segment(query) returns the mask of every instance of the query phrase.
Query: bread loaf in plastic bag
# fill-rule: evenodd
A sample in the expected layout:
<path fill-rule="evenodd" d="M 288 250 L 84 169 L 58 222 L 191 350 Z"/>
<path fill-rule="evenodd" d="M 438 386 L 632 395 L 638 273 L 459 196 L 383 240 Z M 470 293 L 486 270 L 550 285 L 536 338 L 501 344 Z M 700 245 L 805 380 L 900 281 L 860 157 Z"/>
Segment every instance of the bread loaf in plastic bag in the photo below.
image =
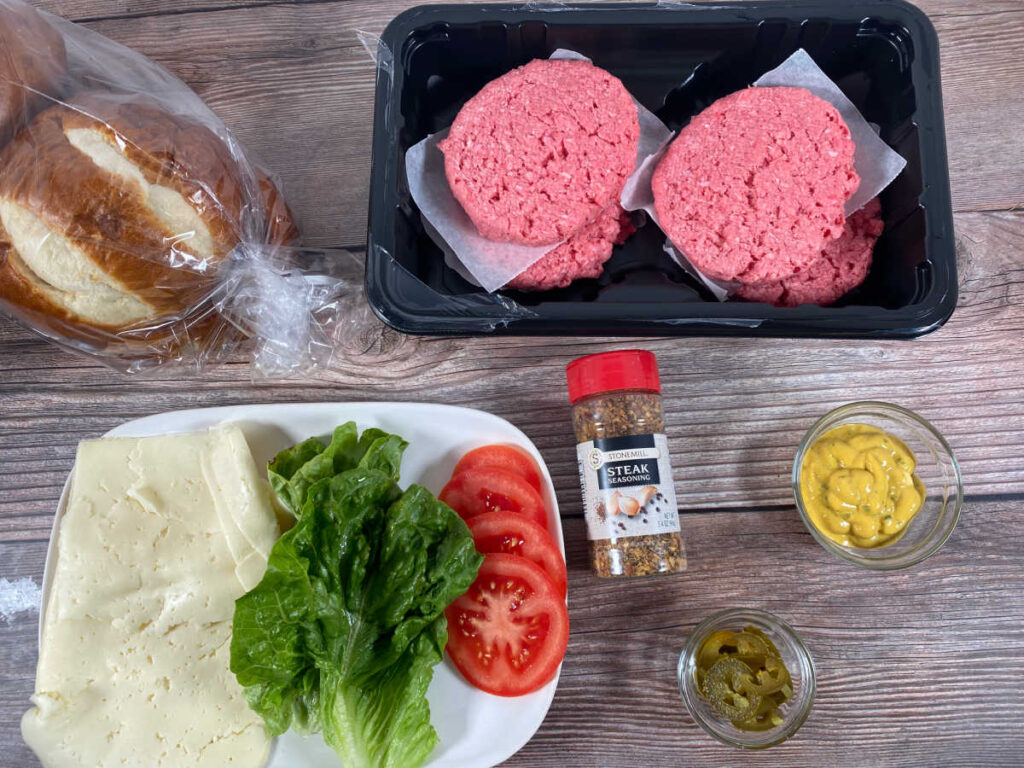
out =
<path fill-rule="evenodd" d="M 96 33 L 37 10 L 19 0 L 0 0 L 0 309 L 53 342 L 128 373 L 197 371 L 249 349 L 256 375 L 302 375 L 328 361 L 331 344 L 327 335 L 358 286 L 331 274 L 304 275 L 295 224 L 276 183 L 254 163 L 215 114 L 183 83 L 149 59 Z"/>

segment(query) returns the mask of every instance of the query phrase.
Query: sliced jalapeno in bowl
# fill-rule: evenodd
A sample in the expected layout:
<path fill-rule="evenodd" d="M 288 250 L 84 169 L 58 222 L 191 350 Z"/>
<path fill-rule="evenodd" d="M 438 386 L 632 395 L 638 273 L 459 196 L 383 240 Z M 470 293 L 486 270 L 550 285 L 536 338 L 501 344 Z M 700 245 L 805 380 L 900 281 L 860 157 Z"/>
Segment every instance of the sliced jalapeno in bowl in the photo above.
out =
<path fill-rule="evenodd" d="M 681 692 L 691 714 L 700 726 L 724 743 L 751 748 L 763 748 L 783 742 L 796 731 L 808 715 L 814 696 L 814 668 L 809 654 L 791 627 L 763 611 L 733 610 L 712 616 L 697 627 L 680 658 L 679 677 Z"/>

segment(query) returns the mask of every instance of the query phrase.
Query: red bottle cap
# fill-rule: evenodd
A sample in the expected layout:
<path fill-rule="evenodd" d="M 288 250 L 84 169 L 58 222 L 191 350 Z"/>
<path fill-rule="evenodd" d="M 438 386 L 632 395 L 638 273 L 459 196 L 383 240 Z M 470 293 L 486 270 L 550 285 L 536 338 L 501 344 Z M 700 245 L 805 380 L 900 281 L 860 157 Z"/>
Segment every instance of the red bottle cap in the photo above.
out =
<path fill-rule="evenodd" d="M 566 369 L 570 402 L 574 403 L 583 398 L 597 393 L 621 390 L 645 390 L 660 393 L 661 389 L 656 357 L 653 353 L 643 350 L 623 350 L 592 355 L 576 359 L 569 364 Z"/>

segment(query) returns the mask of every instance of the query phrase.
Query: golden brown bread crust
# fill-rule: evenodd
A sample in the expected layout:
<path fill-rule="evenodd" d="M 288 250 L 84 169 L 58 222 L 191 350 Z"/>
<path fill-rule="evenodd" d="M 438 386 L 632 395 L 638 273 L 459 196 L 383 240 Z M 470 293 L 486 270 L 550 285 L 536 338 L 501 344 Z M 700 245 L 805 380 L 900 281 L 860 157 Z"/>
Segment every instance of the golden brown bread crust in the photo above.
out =
<path fill-rule="evenodd" d="M 278 245 L 291 245 L 297 243 L 299 236 L 299 232 L 294 220 L 293 215 L 278 187 L 268 176 L 256 168 L 265 213 L 266 227 L 266 242 Z"/>
<path fill-rule="evenodd" d="M 42 113 L 0 153 L 0 202 L 12 201 L 34 213 L 51 230 L 67 237 L 75 247 L 123 290 L 152 308 L 150 316 L 126 325 L 106 324 L 84 319 L 51 299 L 41 282 L 17 255 L 10 235 L 0 222 L 0 295 L 20 317 L 48 336 L 67 336 L 99 351 L 123 342 L 155 357 L 177 355 L 184 338 L 199 343 L 219 325 L 208 300 L 220 279 L 219 269 L 237 243 L 237 225 L 247 198 L 237 163 L 220 140 L 204 127 L 168 113 L 153 103 L 124 104 L 100 95 L 88 94 L 74 98 L 74 108 L 58 104 Z M 201 265 L 171 264 L 174 259 L 168 242 L 175 236 L 145 203 L 140 183 L 120 177 L 102 168 L 67 140 L 67 131 L 85 128 L 97 131 L 124 147 L 123 155 L 140 171 L 147 182 L 175 190 L 190 202 L 209 230 L 214 248 Z M 292 243 L 297 233 L 282 197 L 267 177 L 260 173 L 256 182 L 268 212 L 267 227 L 276 243 Z"/>
<path fill-rule="evenodd" d="M 0 1 L 0 145 L 4 144 L 40 110 L 48 104 L 49 100 L 35 91 L 54 97 L 59 95 L 60 85 L 66 69 L 66 50 L 60 34 L 31 6 L 18 3 L 8 4 Z"/>
<path fill-rule="evenodd" d="M 70 103 L 75 111 L 69 110 L 62 118 L 64 129 L 95 128 L 124 143 L 126 156 L 142 170 L 149 183 L 172 187 L 185 197 L 204 218 L 214 237 L 222 246 L 229 243 L 228 252 L 237 242 L 237 229 L 246 199 L 251 191 L 246 189 L 245 175 L 226 145 L 204 126 L 171 114 L 157 104 L 134 100 L 127 104 L 115 97 L 97 93 L 77 94 Z M 265 226 L 269 233 L 268 242 L 282 244 L 294 242 L 298 236 L 290 211 L 271 179 L 257 169 L 255 181 L 267 213 Z M 264 232 L 246 233 L 263 241 Z"/>
<path fill-rule="evenodd" d="M 126 183 L 100 168 L 67 141 L 62 125 L 66 117 L 75 113 L 63 106 L 58 105 L 41 113 L 27 131 L 23 131 L 9 144 L 0 161 L 4 170 L 0 177 L 0 199 L 18 202 L 44 221 L 49 228 L 68 237 L 104 272 L 116 279 L 126 289 L 161 313 L 181 311 L 202 297 L 212 284 L 214 269 L 204 276 L 185 268 L 170 267 L 167 238 L 173 236 Z M 217 256 L 225 257 L 234 243 L 221 239 Z M 0 249 L 11 246 L 0 223 Z M 14 302 L 17 298 L 7 295 L 6 286 L 0 286 L 0 295 Z"/>
<path fill-rule="evenodd" d="M 127 361 L 133 359 L 169 360 L 210 348 L 214 342 L 213 333 L 222 333 L 225 340 L 239 338 L 239 333 L 233 328 L 221 328 L 223 323 L 209 301 L 202 302 L 181 316 L 168 315 L 122 328 L 105 327 L 98 324 L 83 324 L 77 317 L 50 301 L 17 265 L 17 257 L 10 258 L 9 244 L 0 240 L 0 298 L 9 302 L 7 312 L 48 339 L 100 356 L 111 355 L 107 362 L 117 367 L 113 355 Z M 186 354 L 184 345 L 192 345 L 193 351 Z"/>
<path fill-rule="evenodd" d="M 205 126 L 178 117 L 156 105 L 136 99 L 129 103 L 97 93 L 77 94 L 71 101 L 71 109 L 62 110 L 61 119 L 64 131 L 85 128 L 97 130 L 123 145 L 125 156 L 140 169 L 149 183 L 173 188 L 189 201 L 206 223 L 214 240 L 217 257 L 225 257 L 238 241 L 237 229 L 247 192 L 240 169 L 226 146 Z"/>

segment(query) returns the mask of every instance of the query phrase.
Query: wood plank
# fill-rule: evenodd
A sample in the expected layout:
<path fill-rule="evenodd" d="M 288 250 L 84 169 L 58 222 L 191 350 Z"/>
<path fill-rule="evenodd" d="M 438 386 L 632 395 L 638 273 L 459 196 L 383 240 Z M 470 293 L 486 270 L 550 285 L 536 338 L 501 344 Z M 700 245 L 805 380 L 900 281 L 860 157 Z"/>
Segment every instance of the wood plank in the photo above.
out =
<path fill-rule="evenodd" d="M 1018 2 L 1018 12 L 982 16 L 948 16 L 934 20 L 941 46 L 942 82 L 951 188 L 955 209 L 1014 209 L 1024 207 L 1024 178 L 1020 172 L 1024 165 L 1024 142 L 1019 140 L 1024 119 L 1024 88 L 1016 87 L 1006 90 L 1006 83 L 1024 84 L 1024 57 L 1005 55 L 1009 51 L 1024 51 L 1024 8 Z"/>
<path fill-rule="evenodd" d="M 374 93 L 374 68 L 356 35 L 358 29 L 378 34 L 396 13 L 413 4 L 396 0 L 345 0 L 340 2 L 267 5 L 92 22 L 87 26 L 158 60 L 190 84 L 236 132 L 241 141 L 283 179 L 285 189 L 309 245 L 361 245 L 365 240 L 370 160 L 371 118 Z M 1024 142 L 1014 141 L 1024 116 L 1024 61 L 1005 52 L 1024 49 L 1024 24 L 1007 23 L 1017 16 L 1009 12 L 983 15 L 949 15 L 936 19 L 942 42 L 949 151 L 955 210 L 1007 210 L 1024 202 L 1024 183 L 1015 169 L 1024 167 Z"/>
<path fill-rule="evenodd" d="M 1017 349 L 1022 328 L 1024 213 L 963 213 L 975 209 L 1009 209 L 1024 203 L 1024 144 L 1015 141 L 1024 113 L 1024 64 L 1006 52 L 1024 48 L 1024 7 L 1019 0 L 921 0 L 941 34 L 948 137 L 961 270 L 961 303 L 949 326 L 919 341 L 875 343 L 786 340 L 428 339 L 407 337 L 383 327 L 364 303 L 355 303 L 331 371 L 314 379 L 253 385 L 241 360 L 184 387 L 173 379 L 133 381 L 62 352 L 0 318 L 0 578 L 40 578 L 54 509 L 79 439 L 94 437 L 126 419 L 170 409 L 257 402 L 383 399 L 431 400 L 484 408 L 510 419 L 535 440 L 550 465 L 566 521 L 573 634 L 558 697 L 541 731 L 510 766 L 735 765 L 739 756 L 703 735 L 679 703 L 674 677 L 676 658 L 688 632 L 706 615 L 727 605 L 758 604 L 792 621 L 813 650 L 820 674 L 818 704 L 796 740 L 766 753 L 742 755 L 743 764 L 801 766 L 840 765 L 1004 766 L 1024 763 L 1024 732 L 1018 685 L 1024 671 L 1023 539 L 1014 520 L 1024 489 L 1024 358 Z M 361 244 L 364 239 L 373 72 L 354 30 L 379 31 L 396 12 L 415 3 L 402 0 L 219 0 L 45 0 L 44 6 L 76 18 L 105 18 L 91 26 L 154 57 L 188 80 L 284 181 L 310 244 Z M 787 478 L 793 450 L 806 426 L 834 404 L 867 397 L 891 398 L 928 416 L 946 434 L 962 459 L 970 500 L 949 545 L 928 563 L 899 574 L 870 574 L 832 560 L 806 533 L 792 508 Z M 618 584 L 596 580 L 588 572 L 562 369 L 573 356 L 628 345 L 652 349 L 661 359 L 679 502 L 687 510 L 718 510 L 683 515 L 691 568 L 684 576 Z M 27 612 L 0 624 L 0 765 L 38 765 L 20 738 L 18 723 L 32 689 L 36 614 Z"/>
<path fill-rule="evenodd" d="M 959 214 L 962 302 L 947 327 L 914 342 L 829 341 L 770 339 L 653 339 L 489 338 L 461 339 L 408 337 L 384 327 L 362 303 L 357 304 L 332 370 L 315 379 L 252 386 L 244 364 L 221 367 L 186 387 L 168 380 L 137 381 L 76 360 L 3 321 L 0 339 L 0 538 L 43 536 L 79 440 L 96 436 L 127 419 L 167 410 L 238 403 L 341 400 L 428 400 L 486 409 L 512 421 L 537 443 L 551 470 L 564 514 L 580 514 L 575 457 L 563 371 L 566 363 L 583 354 L 627 346 L 651 349 L 660 359 L 677 492 L 682 508 L 737 508 L 792 504 L 789 475 L 795 448 L 809 425 L 833 406 L 860 399 L 884 399 L 904 405 L 932 420 L 957 450 L 969 495 L 1024 493 L 1024 359 L 1013 343 L 1024 328 L 1024 271 L 1019 258 L 1024 238 L 1024 214 Z"/>
<path fill-rule="evenodd" d="M 810 718 L 793 741 L 764 753 L 743 754 L 744 766 L 819 766 L 826 746 L 833 766 L 1006 766 L 1024 760 L 1024 737 L 1018 687 L 1024 671 L 1024 606 L 1018 598 L 1024 587 L 1024 535 L 1017 524 L 1017 503 L 972 503 L 946 547 L 926 563 L 904 572 L 878 574 L 838 563 L 812 540 L 793 511 L 688 514 L 681 517 L 691 565 L 685 574 L 624 582 L 601 580 L 589 575 L 582 519 L 566 520 L 572 632 L 569 650 L 553 707 L 539 733 L 508 766 L 622 766 L 639 761 L 655 767 L 735 765 L 739 754 L 715 743 L 696 726 L 679 700 L 675 677 L 676 658 L 694 625 L 711 613 L 727 607 L 758 606 L 789 620 L 812 650 L 818 674 L 818 696 Z M 35 766 L 15 727 L 32 686 L 36 615 L 20 614 L 0 631 L 0 751 L 15 766 Z M 41 578 L 45 542 L 0 544 L 0 576 Z"/>
<path fill-rule="evenodd" d="M 237 8 L 258 9 L 266 6 L 288 4 L 336 4 L 354 0 L 180 0 L 172 5 L 165 0 L 28 0 L 36 6 L 75 21 L 150 16 L 163 16 L 179 13 L 198 13 Z M 976 0 L 968 5 L 960 0 L 917 0 L 913 3 L 934 18 L 952 15 L 963 16 L 974 16 L 1021 11 L 1019 0 Z M 382 0 L 381 4 L 389 3 L 396 8 L 395 14 L 406 8 L 436 2 L 468 2 L 468 0 Z M 604 2 L 617 2 L 621 0 L 574 0 L 575 4 L 596 4 Z M 713 5 L 738 0 L 714 0 Z"/>

